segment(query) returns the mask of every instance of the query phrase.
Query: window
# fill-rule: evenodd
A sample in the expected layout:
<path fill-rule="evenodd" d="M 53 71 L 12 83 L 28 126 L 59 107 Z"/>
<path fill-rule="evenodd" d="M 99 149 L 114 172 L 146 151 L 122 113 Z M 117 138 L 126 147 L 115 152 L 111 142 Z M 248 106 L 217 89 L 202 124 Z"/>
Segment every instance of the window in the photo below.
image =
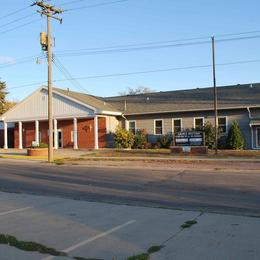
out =
<path fill-rule="evenodd" d="M 181 132 L 182 128 L 182 119 L 173 119 L 173 132 L 176 133 Z"/>
<path fill-rule="evenodd" d="M 136 121 L 129 121 L 129 131 L 130 131 L 134 134 L 136 134 Z"/>
<path fill-rule="evenodd" d="M 163 133 L 163 120 L 155 120 L 154 124 L 155 130 L 154 128 L 155 135 L 162 135 Z"/>
<path fill-rule="evenodd" d="M 218 130 L 220 134 L 223 133 L 221 134 L 226 134 L 227 132 L 227 118 L 225 117 L 218 117 Z"/>
<path fill-rule="evenodd" d="M 204 118 L 202 117 L 200 118 L 194 118 L 194 128 L 195 130 L 199 130 L 203 129 L 204 123 Z"/>

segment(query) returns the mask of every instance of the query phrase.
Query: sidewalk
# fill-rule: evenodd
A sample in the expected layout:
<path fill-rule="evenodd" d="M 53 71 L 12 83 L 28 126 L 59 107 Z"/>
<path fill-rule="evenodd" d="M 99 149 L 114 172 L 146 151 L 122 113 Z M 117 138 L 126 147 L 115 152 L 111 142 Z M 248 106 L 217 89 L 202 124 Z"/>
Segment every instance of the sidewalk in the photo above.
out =
<path fill-rule="evenodd" d="M 214 214 L 192 211 L 184 211 L 137 207 L 78 201 L 65 199 L 16 194 L 0 193 L 0 233 L 14 236 L 20 241 L 32 241 L 65 253 L 69 256 L 55 257 L 37 252 L 30 252 L 6 245 L 0 245 L 0 259 L 5 260 L 70 259 L 76 256 L 85 259 L 123 260 L 130 259 L 150 259 L 146 258 L 128 258 L 146 253 L 149 248 L 153 253 L 149 255 L 151 260 L 191 260 L 216 259 L 241 260 L 248 259 L 252 260 L 260 258 L 260 236 L 259 232 L 260 226 L 260 219 L 256 218 Z M 193 225 L 181 227 L 186 221 L 192 221 Z"/>

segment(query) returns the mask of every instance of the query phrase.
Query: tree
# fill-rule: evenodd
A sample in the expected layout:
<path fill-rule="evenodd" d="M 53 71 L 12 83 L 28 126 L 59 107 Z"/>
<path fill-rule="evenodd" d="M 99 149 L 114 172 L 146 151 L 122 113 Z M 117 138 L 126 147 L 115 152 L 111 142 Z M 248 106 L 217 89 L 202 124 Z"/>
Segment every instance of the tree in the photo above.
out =
<path fill-rule="evenodd" d="M 6 83 L 1 81 L 0 82 L 0 115 L 1 115 L 6 111 L 5 109 L 6 101 L 6 97 L 8 93 L 6 90 Z"/>
<path fill-rule="evenodd" d="M 153 90 L 147 87 L 140 86 L 134 89 L 135 88 L 128 88 L 128 90 L 123 92 L 119 92 L 120 95 L 133 95 L 144 94 L 154 92 Z"/>
<path fill-rule="evenodd" d="M 229 131 L 227 141 L 227 148 L 235 150 L 239 150 L 244 148 L 245 144 L 245 142 L 239 126 L 237 122 L 235 121 L 234 121 Z"/>

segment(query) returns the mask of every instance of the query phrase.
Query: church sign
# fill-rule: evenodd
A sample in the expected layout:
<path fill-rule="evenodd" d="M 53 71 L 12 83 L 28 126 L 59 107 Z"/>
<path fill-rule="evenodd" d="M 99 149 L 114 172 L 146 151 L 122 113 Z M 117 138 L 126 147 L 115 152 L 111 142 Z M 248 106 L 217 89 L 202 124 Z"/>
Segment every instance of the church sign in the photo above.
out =
<path fill-rule="evenodd" d="M 187 131 L 183 132 L 180 132 L 176 133 L 174 138 L 175 144 L 175 146 L 204 146 L 205 144 L 204 132 L 196 131 Z"/>

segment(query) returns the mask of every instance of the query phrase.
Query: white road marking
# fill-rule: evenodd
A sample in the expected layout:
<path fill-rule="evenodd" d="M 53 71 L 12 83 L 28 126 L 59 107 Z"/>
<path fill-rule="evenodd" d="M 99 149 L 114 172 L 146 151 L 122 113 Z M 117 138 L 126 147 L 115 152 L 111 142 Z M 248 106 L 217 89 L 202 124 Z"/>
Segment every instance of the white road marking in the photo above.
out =
<path fill-rule="evenodd" d="M 99 234 L 93 237 L 79 243 L 63 250 L 61 251 L 67 253 L 68 253 L 78 248 L 94 241 L 103 237 L 110 235 L 110 234 L 115 232 L 127 226 L 136 222 L 136 220 L 132 220 L 120 225 L 115 227 L 105 232 Z M 54 258 L 56 256 L 49 256 L 42 259 L 43 260 L 50 260 Z"/>
<path fill-rule="evenodd" d="M 0 216 L 2 216 L 14 213 L 25 211 L 34 208 L 32 207 L 23 207 L 25 208 L 20 208 L 16 209 L 3 212 L 0 212 Z"/>

